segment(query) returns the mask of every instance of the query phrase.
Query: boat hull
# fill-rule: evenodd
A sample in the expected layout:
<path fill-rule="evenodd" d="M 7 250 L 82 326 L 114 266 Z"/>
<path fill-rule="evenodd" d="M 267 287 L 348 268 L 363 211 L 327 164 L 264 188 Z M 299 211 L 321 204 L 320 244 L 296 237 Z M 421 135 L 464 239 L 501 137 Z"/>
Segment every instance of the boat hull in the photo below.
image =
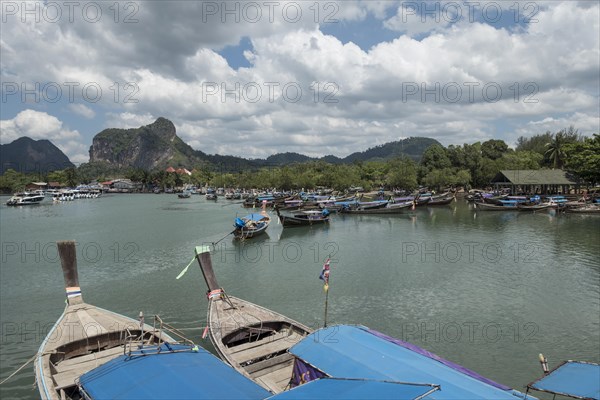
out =
<path fill-rule="evenodd" d="M 454 199 L 454 197 L 446 197 L 448 198 L 437 199 L 433 199 L 433 197 L 428 203 L 427 201 L 426 206 L 436 206 L 449 205 Z"/>
<path fill-rule="evenodd" d="M 23 196 L 19 197 L 15 196 L 11 197 L 7 202 L 7 206 L 19 206 L 36 205 L 40 204 L 45 201 L 45 196 L 41 195 L 32 195 L 30 196 Z"/>
<path fill-rule="evenodd" d="M 568 208 L 564 211 L 567 213 L 580 214 L 600 214 L 600 207 L 596 206 L 585 206 L 587 207 L 572 208 Z"/>
<path fill-rule="evenodd" d="M 264 222 L 254 228 L 247 228 L 245 227 L 241 228 L 237 228 L 234 232 L 234 237 L 238 239 L 246 239 L 255 237 L 261 235 L 265 233 L 267 228 L 268 228 L 269 222 Z"/>
<path fill-rule="evenodd" d="M 517 211 L 520 210 L 516 207 L 511 207 L 499 205 L 484 203 L 475 202 L 475 206 L 476 210 L 483 211 L 513 211 Z"/>
<path fill-rule="evenodd" d="M 367 209 L 342 209 L 341 212 L 350 214 L 371 215 L 381 215 L 398 214 L 403 213 L 412 207 L 414 203 L 407 203 L 403 204 L 392 204 L 387 206 L 383 208 Z"/>
<path fill-rule="evenodd" d="M 519 211 L 528 212 L 534 212 L 548 210 L 555 208 L 550 204 L 532 205 L 525 205 L 517 204 L 517 208 Z"/>
<path fill-rule="evenodd" d="M 279 218 L 281 223 L 283 227 L 296 227 L 305 226 L 320 225 L 325 224 L 329 222 L 329 217 L 321 218 L 300 218 L 292 216 L 285 216 L 281 215 Z"/>

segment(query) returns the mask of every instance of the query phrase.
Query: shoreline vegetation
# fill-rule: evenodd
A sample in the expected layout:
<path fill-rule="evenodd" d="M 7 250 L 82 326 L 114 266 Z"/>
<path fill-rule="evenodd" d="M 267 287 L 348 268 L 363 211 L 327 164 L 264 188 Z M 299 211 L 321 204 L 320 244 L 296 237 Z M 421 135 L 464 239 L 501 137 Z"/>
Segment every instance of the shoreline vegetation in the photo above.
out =
<path fill-rule="evenodd" d="M 514 150 L 503 141 L 493 139 L 480 143 L 444 146 L 437 144 L 431 145 L 423 153 L 419 162 L 402 155 L 389 159 L 370 161 L 357 161 L 347 164 L 333 164 L 322 160 L 271 166 L 254 169 L 231 167 L 223 168 L 217 165 L 196 167 L 173 164 L 175 168 L 192 168 L 190 173 L 167 172 L 166 168 L 147 170 L 133 167 L 121 168 L 103 162 L 85 163 L 77 167 L 45 173 L 22 173 L 10 169 L 0 176 L 0 193 L 12 193 L 22 190 L 32 182 L 54 182 L 66 187 L 74 187 L 80 184 L 99 183 L 124 178 L 136 183 L 134 192 L 152 192 L 156 188 L 163 190 L 188 186 L 248 189 L 255 188 L 277 188 L 284 191 L 323 188 L 343 191 L 353 187 L 362 187 L 366 191 L 382 189 L 412 191 L 422 186 L 438 191 L 448 187 L 469 189 L 489 187 L 494 176 L 501 170 L 563 169 L 579 178 L 581 187 L 591 188 L 600 183 L 600 134 L 585 137 L 572 127 L 553 133 L 548 132 L 528 138 L 520 137 Z"/>

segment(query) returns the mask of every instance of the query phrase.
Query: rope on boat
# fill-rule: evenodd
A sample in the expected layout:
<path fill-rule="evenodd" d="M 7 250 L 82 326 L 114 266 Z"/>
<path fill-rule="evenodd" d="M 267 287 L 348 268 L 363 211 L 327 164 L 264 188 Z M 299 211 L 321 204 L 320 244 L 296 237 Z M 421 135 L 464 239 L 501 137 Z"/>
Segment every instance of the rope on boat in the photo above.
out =
<path fill-rule="evenodd" d="M 185 274 L 194 261 L 195 261 L 196 257 L 194 257 L 188 264 L 180 273 L 176 278 L 178 280 Z"/>
<path fill-rule="evenodd" d="M 14 376 L 30 363 L 36 359 L 40 354 L 41 353 L 36 353 L 35 355 L 28 360 L 15 371 L 9 376 L 0 382 L 0 386 L 6 382 Z M 49 353 L 44 353 L 40 355 L 53 354 L 55 352 L 51 352 Z"/>

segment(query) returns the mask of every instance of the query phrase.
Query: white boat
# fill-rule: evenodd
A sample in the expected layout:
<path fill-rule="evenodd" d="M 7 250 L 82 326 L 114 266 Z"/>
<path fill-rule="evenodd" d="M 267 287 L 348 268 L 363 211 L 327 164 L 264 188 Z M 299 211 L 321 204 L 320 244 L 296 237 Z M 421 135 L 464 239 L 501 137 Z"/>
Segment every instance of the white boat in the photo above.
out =
<path fill-rule="evenodd" d="M 44 201 L 45 197 L 44 193 L 41 191 L 37 191 L 32 193 L 28 192 L 15 193 L 6 203 L 9 206 L 18 206 L 39 204 Z"/>

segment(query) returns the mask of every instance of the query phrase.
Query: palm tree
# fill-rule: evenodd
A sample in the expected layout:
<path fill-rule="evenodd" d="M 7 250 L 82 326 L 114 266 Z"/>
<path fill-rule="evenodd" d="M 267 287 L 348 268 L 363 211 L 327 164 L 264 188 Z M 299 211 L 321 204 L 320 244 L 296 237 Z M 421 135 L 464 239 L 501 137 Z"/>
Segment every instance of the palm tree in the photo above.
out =
<path fill-rule="evenodd" d="M 564 150 L 564 145 L 566 144 L 565 135 L 563 131 L 559 131 L 552 137 L 550 142 L 546 144 L 547 151 L 543 154 L 548 157 L 551 162 L 552 162 L 553 168 L 558 168 L 562 167 L 563 160 L 565 155 Z"/>

